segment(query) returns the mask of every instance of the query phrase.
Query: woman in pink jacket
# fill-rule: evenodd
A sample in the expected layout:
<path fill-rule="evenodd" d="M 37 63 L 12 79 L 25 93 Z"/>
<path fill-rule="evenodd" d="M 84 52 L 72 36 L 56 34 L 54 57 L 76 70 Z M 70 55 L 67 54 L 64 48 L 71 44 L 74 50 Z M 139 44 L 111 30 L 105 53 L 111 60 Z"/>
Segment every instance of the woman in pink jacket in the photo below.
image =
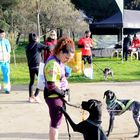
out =
<path fill-rule="evenodd" d="M 44 44 L 49 47 L 46 49 L 48 50 L 44 50 L 44 64 L 48 58 L 52 53 L 52 51 L 56 45 L 57 43 L 57 35 L 55 30 L 52 30 L 50 33 L 49 37 L 45 40 Z"/>

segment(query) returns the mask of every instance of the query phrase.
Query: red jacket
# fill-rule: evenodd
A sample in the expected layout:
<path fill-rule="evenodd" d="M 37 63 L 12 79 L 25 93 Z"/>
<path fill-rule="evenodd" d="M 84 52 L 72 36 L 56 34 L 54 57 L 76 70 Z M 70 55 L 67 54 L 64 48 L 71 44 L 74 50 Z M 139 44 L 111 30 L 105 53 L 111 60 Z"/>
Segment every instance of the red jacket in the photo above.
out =
<path fill-rule="evenodd" d="M 133 39 L 132 44 L 132 46 L 130 47 L 135 48 L 140 48 L 140 41 L 137 37 L 137 39 Z"/>
<path fill-rule="evenodd" d="M 57 40 L 51 40 L 51 41 L 47 39 L 46 39 L 44 43 L 45 45 L 49 47 L 48 50 L 44 50 L 44 62 L 46 62 L 46 61 L 50 55 L 51 55 L 54 48 L 57 43 Z"/>
<path fill-rule="evenodd" d="M 83 47 L 81 49 L 82 53 L 82 56 L 91 56 L 92 55 L 91 48 L 93 45 L 93 40 L 91 38 L 87 38 L 83 37 L 84 38 L 80 38 L 78 42 L 78 45 Z"/>

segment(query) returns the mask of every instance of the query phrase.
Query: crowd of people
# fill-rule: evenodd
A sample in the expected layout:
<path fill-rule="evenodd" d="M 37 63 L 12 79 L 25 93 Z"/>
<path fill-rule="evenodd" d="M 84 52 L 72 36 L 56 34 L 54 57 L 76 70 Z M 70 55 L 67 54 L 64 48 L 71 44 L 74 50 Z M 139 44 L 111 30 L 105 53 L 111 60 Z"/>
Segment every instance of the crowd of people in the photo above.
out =
<path fill-rule="evenodd" d="M 40 103 L 41 101 L 38 96 L 40 88 L 36 88 L 35 93 L 33 92 L 33 88 L 35 80 L 35 76 L 38 76 L 40 62 L 44 62 L 45 63 L 44 72 L 45 83 L 44 94 L 44 98 L 49 108 L 50 117 L 51 121 L 50 124 L 49 139 L 52 140 L 57 140 L 58 138 L 58 128 L 60 127 L 62 118 L 62 113 L 59 112 L 57 107 L 60 106 L 64 106 L 65 98 L 66 94 L 70 93 L 69 92 L 67 78 L 68 75 L 70 75 L 66 69 L 65 63 L 66 63 L 74 56 L 75 48 L 74 42 L 68 37 L 64 37 L 60 38 L 57 42 L 57 36 L 55 31 L 53 30 L 43 44 L 39 42 L 39 38 L 36 33 L 29 33 L 28 42 L 28 44 L 25 51 L 26 52 L 27 62 L 29 70 L 30 81 L 29 84 L 29 102 L 31 103 L 36 102 Z M 3 77 L 3 83 L 2 87 L 5 93 L 10 93 L 11 89 L 10 80 L 10 57 L 11 47 L 8 39 L 5 38 L 5 31 L 1 29 L 0 30 L 0 67 L 2 71 Z"/>
<path fill-rule="evenodd" d="M 35 77 L 39 75 L 39 66 L 42 61 L 44 64 L 44 77 L 45 81 L 44 86 L 44 91 L 43 89 L 45 103 L 47 104 L 49 111 L 50 122 L 49 133 L 49 140 L 58 140 L 59 131 L 62 121 L 63 113 L 60 109 L 60 107 L 65 109 L 67 101 L 68 101 L 66 97 L 70 94 L 70 90 L 68 84 L 67 77 L 71 76 L 68 69 L 70 69 L 65 65 L 74 57 L 75 51 L 75 45 L 73 40 L 67 36 L 63 36 L 57 40 L 57 34 L 55 30 L 52 30 L 47 38 L 44 43 L 40 43 L 40 37 L 35 33 L 29 33 L 28 40 L 28 44 L 25 49 L 27 60 L 28 67 L 29 71 L 29 77 L 30 79 L 28 91 L 29 93 L 29 102 L 32 103 L 36 102 L 41 103 L 41 101 L 39 97 L 39 93 L 40 89 L 36 87 L 35 93 L 33 89 L 35 81 Z M 3 76 L 3 81 L 2 88 L 5 93 L 10 93 L 11 89 L 10 78 L 10 57 L 11 47 L 8 39 L 5 38 L 6 34 L 4 30 L 0 29 L 0 66 Z M 82 58 L 84 65 L 93 69 L 92 64 L 92 53 L 91 49 L 94 47 L 94 43 L 91 37 L 91 32 L 87 30 L 84 34 L 85 35 L 78 40 L 78 46 L 81 50 Z M 135 33 L 132 40 L 129 33 L 123 40 L 123 57 L 127 62 L 128 56 L 129 51 L 136 51 L 140 46 L 140 40 Z"/>
<path fill-rule="evenodd" d="M 28 44 L 25 51 L 26 52 L 27 62 L 29 70 L 29 76 L 30 80 L 29 85 L 29 102 L 32 103 L 36 102 L 41 103 L 41 101 L 38 95 L 40 90 L 37 86 L 34 93 L 33 89 L 35 81 L 35 77 L 38 76 L 40 63 L 43 62 L 44 64 L 44 77 L 45 81 L 44 86 L 44 98 L 47 105 L 49 109 L 50 120 L 49 137 L 50 140 L 58 140 L 58 131 L 61 125 L 62 121 L 62 113 L 58 107 L 62 107 L 65 108 L 65 104 L 67 101 L 66 97 L 70 91 L 68 84 L 67 77 L 71 74 L 68 73 L 66 63 L 71 60 L 74 56 L 75 50 L 75 46 L 74 41 L 70 38 L 66 36 L 60 37 L 62 38 L 57 39 L 57 34 L 55 30 L 52 30 L 47 38 L 44 43 L 40 43 L 40 39 L 36 33 L 29 33 Z M 5 37 L 5 31 L 0 28 L 0 66 L 2 71 L 3 77 L 3 84 L 2 86 L 5 93 L 10 93 L 11 89 L 10 78 L 10 57 L 11 47 L 9 41 Z M 92 63 L 92 53 L 91 49 L 94 47 L 94 43 L 91 37 L 91 31 L 85 31 L 84 36 L 78 40 L 78 47 L 81 51 L 82 57 L 85 67 L 89 67 L 93 70 Z M 123 39 L 123 57 L 127 62 L 129 50 L 134 51 L 132 50 L 140 48 L 140 40 L 135 33 L 132 40 L 129 34 Z"/>
<path fill-rule="evenodd" d="M 58 107 L 62 107 L 65 108 L 65 102 L 66 104 L 68 98 L 65 98 L 69 95 L 70 91 L 68 84 L 67 77 L 70 76 L 70 72 L 68 66 L 66 66 L 66 63 L 71 60 L 74 56 L 75 52 L 75 45 L 73 40 L 67 36 L 62 36 L 61 38 L 57 39 L 57 35 L 55 30 L 52 30 L 49 35 L 47 39 L 43 42 L 45 43 L 40 43 L 40 39 L 37 35 L 36 33 L 29 33 L 28 41 L 28 45 L 27 45 L 25 50 L 26 54 L 28 67 L 29 71 L 29 76 L 30 80 L 29 85 L 29 102 L 32 103 L 36 102 L 40 103 L 41 101 L 38 95 L 40 90 L 37 86 L 35 92 L 33 90 L 34 85 L 35 81 L 35 77 L 38 76 L 39 70 L 39 65 L 42 61 L 45 65 L 44 66 L 44 80 L 45 78 L 44 88 L 43 93 L 44 91 L 44 98 L 47 105 L 49 109 L 50 122 L 49 137 L 50 140 L 58 140 L 58 131 L 60 127 L 62 122 L 62 118 L 63 114 L 62 113 L 59 109 Z M 10 55 L 11 47 L 9 42 L 5 37 L 5 32 L 2 30 L 0 30 L 0 65 L 3 75 L 4 79 L 3 84 L 3 88 L 5 93 L 10 93 L 11 88 L 10 81 Z M 91 38 L 90 39 L 91 32 L 89 31 L 85 31 L 85 36 L 79 39 L 78 43 L 78 47 L 81 48 L 82 55 L 82 59 L 84 62 L 84 64 L 88 63 L 91 68 L 92 64 L 92 56 L 91 49 L 93 46 L 93 42 Z"/>

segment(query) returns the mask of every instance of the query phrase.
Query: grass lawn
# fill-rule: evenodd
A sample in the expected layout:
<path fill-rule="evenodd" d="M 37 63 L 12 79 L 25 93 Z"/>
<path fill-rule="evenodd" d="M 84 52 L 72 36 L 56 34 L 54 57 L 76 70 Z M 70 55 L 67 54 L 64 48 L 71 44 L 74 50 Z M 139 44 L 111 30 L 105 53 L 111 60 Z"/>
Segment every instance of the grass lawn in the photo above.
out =
<path fill-rule="evenodd" d="M 122 64 L 122 62 L 120 58 L 94 58 L 93 61 L 94 78 L 93 80 L 90 80 L 83 76 L 73 75 L 70 77 L 69 81 L 74 82 L 99 82 L 104 81 L 103 74 L 102 70 L 106 67 L 110 67 L 113 70 L 114 74 L 114 79 L 113 81 L 118 82 L 122 82 L 135 81 L 139 81 L 140 79 L 140 61 L 138 60 L 134 60 L 130 61 L 130 57 L 129 60 L 127 62 L 125 61 L 124 60 Z M 112 79 L 111 77 L 108 77 L 108 80 L 105 82 L 112 81 Z"/>
<path fill-rule="evenodd" d="M 136 60 L 126 62 L 122 63 L 120 59 L 112 58 L 94 58 L 93 60 L 94 78 L 93 80 L 90 80 L 83 75 L 72 74 L 72 76 L 68 79 L 70 83 L 71 82 L 99 82 L 104 81 L 103 76 L 103 72 L 99 69 L 103 69 L 108 66 L 109 67 L 113 70 L 114 74 L 114 80 L 112 80 L 118 82 L 135 81 L 139 81 L 140 79 L 140 61 Z M 25 84 L 29 83 L 29 76 L 27 64 L 26 62 L 21 62 L 23 63 L 17 63 L 16 67 L 12 62 L 11 67 L 11 83 L 14 84 Z M 105 82 L 112 81 L 111 77 L 108 77 L 108 80 Z"/>
<path fill-rule="evenodd" d="M 134 59 L 131 61 L 129 57 L 128 62 L 124 61 L 122 64 L 121 58 L 93 58 L 93 62 L 94 78 L 95 79 L 91 80 L 87 78 L 83 75 L 79 75 L 72 73 L 71 77 L 68 79 L 70 83 L 71 82 L 100 82 L 104 81 L 102 69 L 106 68 L 104 67 L 109 67 L 113 70 L 114 74 L 114 82 L 121 82 L 136 81 L 140 81 L 140 60 L 136 60 Z M 26 59 L 25 53 L 25 49 L 23 46 L 19 47 L 18 47 L 16 51 L 16 66 L 13 62 L 13 56 L 11 52 L 11 82 L 13 85 L 24 84 L 28 84 L 29 82 L 29 74 Z M 105 82 L 112 81 L 111 77 L 108 77 L 108 80 Z M 0 71 L 0 75 L 1 77 L 1 73 Z"/>

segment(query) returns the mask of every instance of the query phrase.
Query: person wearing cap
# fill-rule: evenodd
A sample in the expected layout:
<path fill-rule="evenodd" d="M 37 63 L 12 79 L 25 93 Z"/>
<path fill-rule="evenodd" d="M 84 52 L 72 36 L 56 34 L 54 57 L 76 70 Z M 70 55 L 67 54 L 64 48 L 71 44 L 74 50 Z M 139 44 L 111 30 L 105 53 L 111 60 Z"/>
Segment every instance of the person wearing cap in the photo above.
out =
<path fill-rule="evenodd" d="M 55 30 L 52 30 L 50 33 L 49 37 L 45 40 L 44 44 L 49 47 L 48 48 L 47 50 L 44 50 L 44 64 L 48 58 L 52 53 L 53 50 L 57 43 L 57 35 Z"/>
<path fill-rule="evenodd" d="M 10 78 L 10 57 L 11 47 L 8 39 L 5 38 L 6 34 L 4 30 L 0 29 L 0 67 L 2 71 L 3 77 L 3 89 L 5 93 L 10 93 L 11 89 Z"/>
<path fill-rule="evenodd" d="M 29 87 L 29 102 L 31 103 L 36 102 L 41 103 L 41 101 L 38 96 L 39 92 L 40 89 L 38 88 L 36 88 L 34 95 L 33 92 L 33 88 L 35 77 L 35 75 L 38 76 L 39 69 L 39 65 L 41 61 L 43 58 L 42 59 L 41 54 L 42 50 L 46 49 L 47 45 L 46 47 L 45 45 L 38 42 L 39 41 L 39 37 L 35 34 L 37 33 L 29 33 L 29 43 L 26 47 L 26 53 L 27 61 L 29 69 L 30 80 Z"/>
<path fill-rule="evenodd" d="M 59 107 L 61 106 L 62 108 L 65 104 L 65 98 L 68 93 L 68 82 L 66 78 L 65 64 L 73 58 L 75 50 L 75 46 L 73 40 L 72 40 L 68 37 L 61 37 L 58 41 L 56 47 L 54 48 L 53 53 L 47 60 L 45 64 L 44 71 L 45 83 L 44 94 L 44 98 L 49 109 L 49 110 L 50 119 L 49 140 L 58 140 L 58 131 L 61 125 L 62 119 L 62 112 L 59 111 Z"/>
<path fill-rule="evenodd" d="M 85 33 L 84 37 L 80 38 L 78 42 L 78 48 L 81 48 L 82 55 L 82 59 L 84 62 L 84 64 L 88 63 L 90 66 L 91 68 L 92 66 L 92 54 L 91 49 L 93 46 L 93 41 L 91 37 L 90 39 L 91 32 L 87 30 L 86 32 L 85 30 Z"/>

